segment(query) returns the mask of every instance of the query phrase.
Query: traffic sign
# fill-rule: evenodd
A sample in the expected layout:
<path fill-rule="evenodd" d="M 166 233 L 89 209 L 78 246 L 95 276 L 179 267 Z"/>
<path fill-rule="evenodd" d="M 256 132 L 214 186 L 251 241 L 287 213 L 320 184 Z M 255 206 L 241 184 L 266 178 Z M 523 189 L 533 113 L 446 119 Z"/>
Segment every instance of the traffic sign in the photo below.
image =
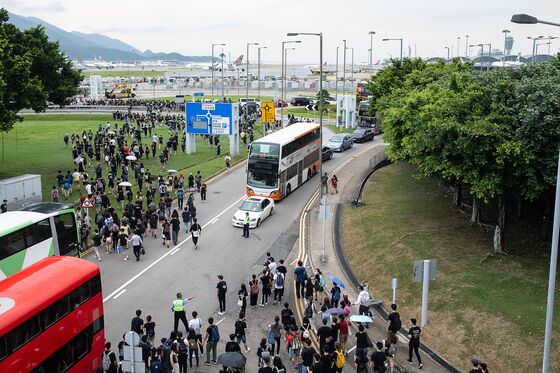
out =
<path fill-rule="evenodd" d="M 413 282 L 423 282 L 424 274 L 424 260 L 414 260 L 413 269 Z M 433 282 L 436 278 L 436 274 L 437 260 L 435 259 L 431 259 L 429 265 L 429 280 Z"/>
<path fill-rule="evenodd" d="M 87 197 L 83 199 L 81 207 L 87 209 L 93 208 L 94 206 L 94 202 L 92 198 L 88 197 Z"/>
<path fill-rule="evenodd" d="M 239 116 L 239 108 L 238 104 L 222 103 L 188 103 L 185 105 L 186 113 L 186 130 L 187 134 L 203 134 L 228 135 L 230 136 L 238 134 Z"/>
<path fill-rule="evenodd" d="M 273 102 L 262 102 L 261 105 L 261 118 L 263 123 L 275 123 L 276 119 L 275 118 L 275 107 Z"/>

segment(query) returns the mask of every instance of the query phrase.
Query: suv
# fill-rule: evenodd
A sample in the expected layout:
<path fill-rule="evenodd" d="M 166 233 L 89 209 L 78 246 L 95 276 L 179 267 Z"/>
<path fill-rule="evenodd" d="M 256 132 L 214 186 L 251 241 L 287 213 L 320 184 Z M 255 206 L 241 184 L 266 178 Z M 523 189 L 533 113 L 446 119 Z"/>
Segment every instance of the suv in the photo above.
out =
<path fill-rule="evenodd" d="M 260 108 L 261 104 L 260 100 L 259 100 L 256 98 L 241 98 L 239 99 L 240 107 L 246 106 L 245 105 L 248 103 L 253 103 Z"/>
<path fill-rule="evenodd" d="M 290 104 L 293 106 L 306 106 L 310 105 L 311 101 L 311 99 L 306 97 L 293 97 L 292 99 L 291 97 Z"/>

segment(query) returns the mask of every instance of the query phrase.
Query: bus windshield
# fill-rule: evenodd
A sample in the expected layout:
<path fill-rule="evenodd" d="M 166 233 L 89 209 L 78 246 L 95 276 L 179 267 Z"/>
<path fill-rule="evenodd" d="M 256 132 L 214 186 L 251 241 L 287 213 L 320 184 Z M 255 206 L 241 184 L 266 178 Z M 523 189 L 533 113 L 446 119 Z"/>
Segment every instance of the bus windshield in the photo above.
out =
<path fill-rule="evenodd" d="M 272 159 L 279 160 L 279 151 L 280 147 L 278 145 L 270 144 L 259 143 L 255 143 L 251 145 L 250 158 L 257 159 Z"/>
<path fill-rule="evenodd" d="M 248 174 L 247 181 L 248 185 L 259 188 L 278 188 L 278 161 L 273 161 L 257 160 L 249 158 L 248 170 Z"/>

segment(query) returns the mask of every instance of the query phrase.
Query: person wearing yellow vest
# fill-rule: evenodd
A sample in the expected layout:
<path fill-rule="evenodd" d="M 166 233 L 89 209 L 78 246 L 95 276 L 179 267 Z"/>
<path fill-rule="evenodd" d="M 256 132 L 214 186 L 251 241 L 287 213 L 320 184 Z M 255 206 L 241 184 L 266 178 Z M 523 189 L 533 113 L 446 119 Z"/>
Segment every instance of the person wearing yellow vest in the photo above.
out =
<path fill-rule="evenodd" d="M 180 319 L 185 327 L 187 333 L 189 329 L 185 311 L 185 305 L 189 303 L 195 296 L 184 299 L 181 293 L 177 293 L 177 299 L 174 300 L 171 305 L 171 310 L 174 314 L 174 331 L 177 332 L 178 330 L 179 321 Z"/>
<path fill-rule="evenodd" d="M 243 222 L 243 234 L 242 236 L 246 238 L 249 238 L 249 222 L 250 224 L 249 212 L 246 212 Z"/>

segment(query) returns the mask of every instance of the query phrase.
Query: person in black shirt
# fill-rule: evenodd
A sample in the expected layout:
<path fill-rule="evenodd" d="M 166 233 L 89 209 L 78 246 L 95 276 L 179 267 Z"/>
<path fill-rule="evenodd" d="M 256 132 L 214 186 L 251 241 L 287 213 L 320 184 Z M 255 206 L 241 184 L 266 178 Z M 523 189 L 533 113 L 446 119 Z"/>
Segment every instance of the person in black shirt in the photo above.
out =
<path fill-rule="evenodd" d="M 226 297 L 227 289 L 227 285 L 222 275 L 218 275 L 218 280 L 219 280 L 216 286 L 217 290 L 217 294 L 219 302 L 219 306 L 220 312 L 219 310 L 218 315 L 224 315 L 225 313 Z"/>
<path fill-rule="evenodd" d="M 94 252 L 99 262 L 101 259 L 99 252 L 102 242 L 102 235 L 100 234 L 98 229 L 95 229 L 95 233 L 92 239 Z"/>
<path fill-rule="evenodd" d="M 411 326 L 409 329 L 408 333 L 410 337 L 409 344 L 409 358 L 406 360 L 412 364 L 412 355 L 413 350 L 418 360 L 420 370 L 423 367 L 421 357 L 419 353 L 420 340 L 421 330 L 417 325 L 417 321 L 414 317 L 409 321 L 411 321 Z"/>
<path fill-rule="evenodd" d="M 387 359 L 383 344 L 382 342 L 377 342 L 376 344 L 377 350 L 371 355 L 371 359 L 373 366 L 373 373 L 384 373 L 386 370 L 385 363 Z"/>
<path fill-rule="evenodd" d="M 302 350 L 301 354 L 302 360 L 302 366 L 308 368 L 310 368 L 313 364 L 313 358 L 316 352 L 314 348 L 312 347 L 311 346 L 311 340 L 309 339 L 303 339 L 304 347 Z"/>
<path fill-rule="evenodd" d="M 272 368 L 270 366 L 270 356 L 266 356 L 262 358 L 263 362 L 263 367 L 259 368 L 258 373 L 272 373 L 274 372 Z"/>
<path fill-rule="evenodd" d="M 480 364 L 478 360 L 479 359 L 474 358 L 470 360 L 473 366 L 473 368 L 468 372 L 471 373 L 482 373 L 482 367 L 481 369 Z"/>
<path fill-rule="evenodd" d="M 320 351 L 323 352 L 326 344 L 331 341 L 330 340 L 332 335 L 332 329 L 328 326 L 327 325 L 327 319 L 323 317 L 322 321 L 322 325 L 317 331 L 317 335 L 319 338 Z"/>
<path fill-rule="evenodd" d="M 230 339 L 226 344 L 225 348 L 225 352 L 241 352 L 241 350 L 240 346 L 235 340 L 236 337 L 234 333 L 233 333 L 229 335 L 229 339 Z"/>
<path fill-rule="evenodd" d="M 180 221 L 179 221 L 178 217 L 172 217 L 171 222 L 170 220 L 171 228 L 171 234 L 173 245 L 177 245 L 178 243 L 178 237 L 181 225 Z M 174 213 L 176 213 L 176 210 L 174 210 Z"/>
<path fill-rule="evenodd" d="M 5 198 L 2 202 L 2 204 L 0 206 L 0 213 L 6 213 L 8 210 L 7 202 L 8 202 Z"/>
<path fill-rule="evenodd" d="M 142 312 L 141 310 L 136 310 L 136 317 L 133 318 L 131 322 L 131 331 L 137 332 L 136 333 L 140 336 L 144 335 L 143 334 L 143 328 L 144 322 L 142 318 L 140 317 Z"/>
<path fill-rule="evenodd" d="M 118 365 L 117 358 L 114 352 L 111 351 L 111 342 L 106 342 L 105 345 L 105 350 L 103 354 L 102 360 L 105 360 L 107 356 L 109 363 L 109 369 L 103 371 L 106 373 L 117 373 L 117 369 Z"/>

